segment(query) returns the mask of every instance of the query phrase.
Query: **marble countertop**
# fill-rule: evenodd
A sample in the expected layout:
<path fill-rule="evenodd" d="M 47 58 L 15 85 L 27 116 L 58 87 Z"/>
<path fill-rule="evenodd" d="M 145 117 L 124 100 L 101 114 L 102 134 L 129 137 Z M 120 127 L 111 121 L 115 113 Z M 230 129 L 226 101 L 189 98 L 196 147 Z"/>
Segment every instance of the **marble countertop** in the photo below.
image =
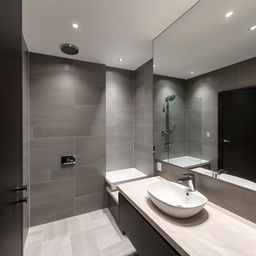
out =
<path fill-rule="evenodd" d="M 175 219 L 163 213 L 155 207 L 149 198 L 146 189 L 149 184 L 164 179 L 160 177 L 153 177 L 119 185 L 118 188 L 121 193 L 154 228 L 183 256 L 253 256 L 256 252 L 256 224 L 249 221 L 210 202 L 208 202 L 204 209 L 198 214 L 190 218 L 184 219 Z"/>

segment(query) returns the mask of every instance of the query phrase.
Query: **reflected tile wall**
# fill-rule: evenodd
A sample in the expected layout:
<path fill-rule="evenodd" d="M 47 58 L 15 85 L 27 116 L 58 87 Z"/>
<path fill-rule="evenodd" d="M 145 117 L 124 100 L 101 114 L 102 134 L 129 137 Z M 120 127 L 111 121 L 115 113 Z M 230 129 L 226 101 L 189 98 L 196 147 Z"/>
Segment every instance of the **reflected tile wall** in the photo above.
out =
<path fill-rule="evenodd" d="M 218 70 L 193 78 L 187 81 L 187 98 L 198 97 L 202 97 L 202 158 L 206 160 L 210 160 L 211 164 L 211 169 L 216 169 L 218 164 L 218 92 L 235 89 L 252 86 L 256 86 L 256 58 L 253 58 Z M 211 137 L 207 138 L 207 132 L 210 132 Z"/>
<path fill-rule="evenodd" d="M 202 159 L 202 99 L 201 97 L 197 97 L 190 96 L 187 100 L 187 150 L 187 154 L 192 157 L 199 158 L 197 159 Z"/>
<path fill-rule="evenodd" d="M 169 158 L 181 157 L 186 155 L 186 81 L 183 79 L 174 78 L 165 76 L 158 75 L 154 75 L 154 144 L 156 147 L 156 158 L 158 159 L 165 160 Z M 169 95 L 177 95 L 174 101 L 170 102 L 170 129 L 175 123 L 174 133 L 173 131 L 172 147 L 164 146 L 165 139 L 162 134 L 162 130 L 165 130 L 165 120 L 166 122 L 165 112 L 163 112 L 163 106 L 165 99 Z"/>

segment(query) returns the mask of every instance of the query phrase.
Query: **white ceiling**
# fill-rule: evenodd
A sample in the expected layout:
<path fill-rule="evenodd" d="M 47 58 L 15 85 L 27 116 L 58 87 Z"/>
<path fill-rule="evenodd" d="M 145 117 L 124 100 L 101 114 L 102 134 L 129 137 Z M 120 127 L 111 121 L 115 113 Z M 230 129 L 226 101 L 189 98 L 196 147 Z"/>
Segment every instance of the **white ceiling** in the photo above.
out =
<path fill-rule="evenodd" d="M 196 5 L 190 11 L 174 24 L 154 41 L 154 61 L 156 65 L 154 72 L 157 74 L 187 79 L 242 61 L 256 56 L 256 31 L 251 31 L 247 30 L 253 25 L 256 25 L 256 0 L 202 0 Z M 234 12 L 233 16 L 228 19 L 224 15 L 232 9 Z M 193 76 L 189 73 L 193 71 Z"/>
<path fill-rule="evenodd" d="M 79 55 L 73 57 L 76 59 L 100 63 L 115 67 L 130 69 L 134 70 L 152 57 L 152 40 L 179 17 L 195 4 L 199 0 L 90 0 L 23 0 L 23 33 L 30 51 L 40 53 L 63 57 L 68 57 L 59 50 L 60 44 L 68 42 L 77 45 L 80 49 Z M 79 29 L 75 30 L 71 27 L 74 22 L 79 23 Z M 120 63 L 119 58 L 125 58 L 124 62 Z"/>

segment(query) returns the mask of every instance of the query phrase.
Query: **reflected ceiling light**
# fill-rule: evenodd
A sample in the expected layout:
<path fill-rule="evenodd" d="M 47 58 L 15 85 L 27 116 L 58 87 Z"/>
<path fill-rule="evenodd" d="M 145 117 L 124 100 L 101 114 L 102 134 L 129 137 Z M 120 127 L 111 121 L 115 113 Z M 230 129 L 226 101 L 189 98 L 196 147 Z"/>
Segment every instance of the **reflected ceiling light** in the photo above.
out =
<path fill-rule="evenodd" d="M 78 29 L 79 27 L 80 26 L 76 23 L 73 23 L 72 25 L 74 29 Z"/>
<path fill-rule="evenodd" d="M 226 13 L 225 16 L 227 18 L 231 17 L 234 13 L 234 11 L 230 11 Z"/>
<path fill-rule="evenodd" d="M 192 75 L 195 73 L 192 71 L 189 73 Z"/>
<path fill-rule="evenodd" d="M 119 61 L 122 62 L 124 61 L 124 58 L 120 58 Z"/>
<path fill-rule="evenodd" d="M 156 66 L 154 63 L 153 65 L 154 69 Z"/>
<path fill-rule="evenodd" d="M 252 28 L 251 26 L 249 30 L 251 31 L 255 31 L 256 29 L 256 25 L 253 25 Z"/>

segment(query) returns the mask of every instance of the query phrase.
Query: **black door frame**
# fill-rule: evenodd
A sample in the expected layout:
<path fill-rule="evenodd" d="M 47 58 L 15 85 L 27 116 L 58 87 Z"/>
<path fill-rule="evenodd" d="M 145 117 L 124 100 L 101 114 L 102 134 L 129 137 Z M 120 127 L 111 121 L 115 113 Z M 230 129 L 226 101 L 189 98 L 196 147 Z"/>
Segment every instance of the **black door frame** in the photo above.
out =
<path fill-rule="evenodd" d="M 0 29 L 1 33 L 0 54 L 1 57 L 0 62 L 0 82 L 1 86 L 0 103 L 1 120 L 0 133 L 1 174 L 0 185 L 0 228 L 0 256 L 19 256 L 23 255 L 23 218 L 22 203 L 15 203 L 16 199 L 22 196 L 21 192 L 15 191 L 16 186 L 22 185 L 22 163 L 23 165 L 22 146 L 23 139 L 22 132 L 22 0 L 9 0 L 1 2 L 0 17 Z"/>

